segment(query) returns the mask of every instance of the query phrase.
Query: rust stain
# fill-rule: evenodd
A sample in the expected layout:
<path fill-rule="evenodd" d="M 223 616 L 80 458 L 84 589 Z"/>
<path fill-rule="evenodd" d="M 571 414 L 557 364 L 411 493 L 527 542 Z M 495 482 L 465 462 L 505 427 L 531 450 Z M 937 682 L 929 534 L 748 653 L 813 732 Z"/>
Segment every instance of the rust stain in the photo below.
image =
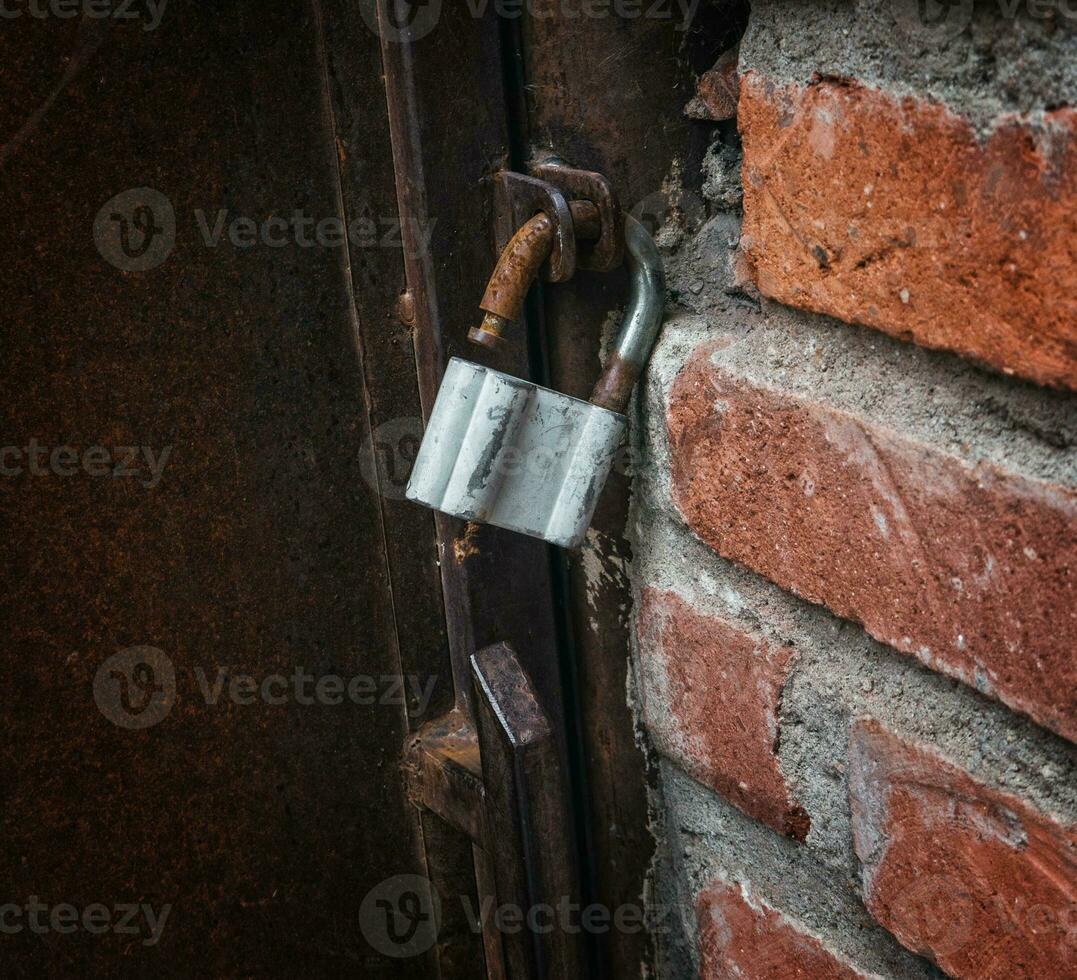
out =
<path fill-rule="evenodd" d="M 453 545 L 453 553 L 457 564 L 462 564 L 467 557 L 478 554 L 479 550 L 473 540 L 479 526 L 476 522 L 469 522 L 462 537 L 454 540 Z"/>
<path fill-rule="evenodd" d="M 488 346 L 497 346 L 504 326 L 519 319 L 526 296 L 542 265 L 550 255 L 554 240 L 555 230 L 553 221 L 544 213 L 538 213 L 520 228 L 503 250 L 480 303 L 480 308 L 488 315 L 481 326 L 470 331 L 469 338 L 472 342 Z M 574 201 L 570 205 L 575 233 L 579 238 L 596 239 L 600 232 L 599 211 L 591 202 Z"/>

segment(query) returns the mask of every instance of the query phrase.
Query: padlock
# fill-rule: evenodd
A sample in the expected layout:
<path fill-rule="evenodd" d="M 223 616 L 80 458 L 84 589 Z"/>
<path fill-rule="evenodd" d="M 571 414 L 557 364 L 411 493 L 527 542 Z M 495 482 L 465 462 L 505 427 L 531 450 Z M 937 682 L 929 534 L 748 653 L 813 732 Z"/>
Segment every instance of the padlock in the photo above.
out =
<path fill-rule="evenodd" d="M 570 548 L 581 545 L 627 425 L 624 411 L 660 329 L 664 305 L 664 276 L 661 258 L 648 231 L 630 216 L 624 215 L 624 231 L 630 278 L 630 294 L 622 327 L 588 402 L 455 357 L 449 362 L 408 483 L 406 498 L 459 518 L 499 526 Z M 505 318 L 488 313 L 482 328 L 471 331 L 472 340 L 497 339 Z M 573 202 L 572 213 L 578 227 L 594 216 Z"/>

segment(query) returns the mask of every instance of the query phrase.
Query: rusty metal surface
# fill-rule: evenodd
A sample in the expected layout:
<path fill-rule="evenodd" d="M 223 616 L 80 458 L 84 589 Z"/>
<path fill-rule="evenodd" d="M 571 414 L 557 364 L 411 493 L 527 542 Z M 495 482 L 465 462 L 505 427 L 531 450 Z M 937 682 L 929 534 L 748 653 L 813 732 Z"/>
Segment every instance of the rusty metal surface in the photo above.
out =
<path fill-rule="evenodd" d="M 549 261 L 543 272 L 546 279 L 552 282 L 563 282 L 572 278 L 576 269 L 577 247 L 568 203 L 561 191 L 544 181 L 512 170 L 502 170 L 493 177 L 493 185 L 497 208 L 495 223 L 496 242 L 502 253 L 516 233 L 538 214 L 543 213 L 551 224 L 548 233 L 550 238 Z"/>
<path fill-rule="evenodd" d="M 710 137 L 707 127 L 684 118 L 682 109 L 694 93 L 694 73 L 713 65 L 717 50 L 696 51 L 700 35 L 666 18 L 619 19 L 613 2 L 600 5 L 601 15 L 568 20 L 558 15 L 558 0 L 535 0 L 522 22 L 523 76 L 529 110 L 528 136 L 534 158 L 550 153 L 604 175 L 617 190 L 625 212 L 637 214 L 662 208 L 666 188 L 682 174 L 693 180 Z M 648 826 L 646 795 L 647 763 L 635 741 L 632 716 L 625 695 L 629 665 L 630 549 L 624 535 L 628 514 L 629 477 L 623 468 L 612 473 L 592 521 L 592 531 L 582 556 L 566 556 L 566 604 L 573 641 L 580 755 L 576 765 L 586 776 L 589 797 L 588 844 L 593 883 L 590 898 L 613 908 L 623 904 L 639 904 L 654 845 Z M 542 300 L 549 347 L 549 385 L 586 398 L 599 373 L 600 331 L 605 320 L 625 302 L 627 273 L 620 270 L 606 275 L 578 274 L 571 285 L 544 287 Z M 636 977 L 653 954 L 646 934 L 599 937 L 599 970 L 611 977 Z M 699 7 L 697 15 L 720 23 L 729 16 L 725 3 Z"/>
<path fill-rule="evenodd" d="M 353 291 L 358 299 L 356 325 L 370 410 L 372 447 L 379 492 L 402 671 L 436 673 L 436 684 L 424 712 L 409 704 L 409 724 L 413 730 L 453 707 L 457 694 L 443 599 L 437 533 L 433 517 L 404 500 L 404 488 L 421 439 L 423 410 L 417 374 L 416 296 L 406 288 L 405 265 L 422 267 L 433 260 L 433 251 L 455 247 L 443 237 L 434 238 L 438 217 L 419 225 L 414 214 L 397 210 L 396 169 L 390 142 L 388 108 L 381 66 L 379 35 L 349 0 L 324 0 L 330 110 L 335 130 L 343 209 L 350 221 L 373 222 L 382 227 L 399 227 L 386 246 L 352 251 L 350 269 Z M 441 902 L 441 927 L 430 972 L 444 980 L 467 980 L 483 971 L 483 942 L 466 917 L 464 900 L 476 902 L 472 840 L 442 814 L 422 809 L 420 819 L 428 876 Z M 374 18 L 377 9 L 369 4 L 365 12 Z"/>
<path fill-rule="evenodd" d="M 493 339 L 502 340 L 504 326 L 519 319 L 528 293 L 544 263 L 552 259 L 551 252 L 558 234 L 558 222 L 543 211 L 529 219 L 519 228 L 502 250 L 479 305 L 481 309 L 496 319 L 484 318 L 482 325 L 469 332 L 471 342 L 489 345 Z M 602 230 L 599 208 L 589 201 L 571 201 L 568 234 L 574 239 L 596 239 Z"/>
<path fill-rule="evenodd" d="M 478 740 L 475 732 L 459 712 L 454 711 L 441 718 L 434 720 L 417 733 L 410 746 L 405 761 L 410 797 L 414 803 L 432 811 L 446 822 L 465 834 L 475 843 L 481 845 L 483 840 L 482 823 L 483 789 Z"/>
<path fill-rule="evenodd" d="M 538 274 L 539 269 L 549 257 L 553 244 L 554 224 L 545 213 L 539 213 L 528 220 L 519 228 L 502 251 L 479 304 L 480 308 L 510 322 L 518 320 L 527 293 Z"/>
<path fill-rule="evenodd" d="M 484 980 L 509 980 L 507 970 L 502 940 L 502 932 L 493 918 L 489 917 L 484 924 L 483 934 L 485 954 L 486 972 Z M 497 887 L 492 854 L 480 848 L 475 848 L 475 868 L 479 894 L 486 896 L 497 896 Z"/>
<path fill-rule="evenodd" d="M 430 515 L 416 510 L 403 498 L 409 467 L 417 452 L 422 430 L 422 410 L 416 367 L 414 299 L 405 287 L 405 233 L 397 207 L 394 170 L 378 38 L 348 0 L 321 0 L 326 51 L 326 110 L 332 122 L 342 211 L 349 223 L 378 227 L 377 245 L 350 249 L 348 269 L 355 306 L 355 330 L 360 353 L 371 431 L 372 472 L 382 516 L 400 660 L 404 673 L 424 672 L 436 676 L 436 686 L 423 712 L 409 704 L 409 725 L 413 729 L 451 709 L 455 696 L 438 566 L 435 525 Z M 428 229 L 420 228 L 417 235 L 421 243 Z"/>
<path fill-rule="evenodd" d="M 527 676 L 509 645 L 500 644 L 479 650 L 471 659 L 476 692 L 477 718 L 486 796 L 487 850 L 492 858 L 497 900 L 527 913 L 539 907 L 555 909 L 577 902 L 572 835 L 565 830 L 571 825 L 571 805 L 553 730 Z M 515 979 L 571 980 L 583 976 L 584 953 L 581 935 L 556 923 L 550 930 L 528 928 L 505 930 L 501 938 L 507 975 Z"/>
<path fill-rule="evenodd" d="M 4 338 L 5 440 L 51 445 L 172 448 L 160 480 L 28 473 L 0 480 L 0 508 L 9 530 L 2 558 L 6 594 L 2 676 L 5 739 L 0 747 L 0 873 L 5 901 L 172 905 L 158 943 L 116 933 L 0 936 L 3 974 L 14 976 L 431 976 L 437 966 L 424 954 L 403 962 L 373 956 L 360 925 L 360 903 L 371 886 L 399 872 L 426 874 L 415 811 L 406 800 L 397 761 L 409 727 L 405 703 L 236 703 L 226 690 L 214 703 L 201 694 L 199 677 L 289 675 L 396 677 L 400 669 L 378 496 L 363 474 L 371 444 L 353 310 L 380 326 L 382 314 L 350 291 L 345 249 L 287 243 L 282 247 L 206 245 L 194 214 L 202 208 L 212 229 L 219 208 L 257 222 L 300 209 L 316 219 L 341 218 L 334 138 L 327 119 L 316 9 L 308 3 L 238 0 L 230 5 L 170 4 L 155 31 L 120 22 L 5 20 L 0 40 L 6 97 L 0 113 Z M 158 267 L 139 273 L 118 268 L 94 248 L 93 226 L 100 207 L 121 191 L 149 185 L 169 198 L 176 218 L 175 246 Z M 108 656 L 138 644 L 160 648 L 174 667 L 176 695 L 160 723 L 136 731 L 113 723 L 94 702 L 94 677 Z M 361 84 L 373 92 L 377 57 L 360 69 Z"/>
<path fill-rule="evenodd" d="M 640 366 L 631 364 L 615 353 L 608 357 L 598 380 L 592 392 L 591 401 L 595 404 L 616 412 L 624 413 L 629 402 L 640 372 Z"/>
<path fill-rule="evenodd" d="M 493 313 L 486 312 L 479 325 L 470 329 L 468 333 L 468 339 L 473 343 L 494 350 L 499 349 L 503 343 L 505 330 L 511 326 L 511 322 L 505 318 Z"/>
<path fill-rule="evenodd" d="M 599 228 L 597 235 L 588 236 L 597 239 L 578 249 L 577 263 L 579 268 L 603 272 L 611 271 L 622 263 L 624 251 L 624 229 L 623 214 L 616 193 L 606 178 L 595 172 L 571 167 L 559 160 L 547 159 L 531 163 L 528 168 L 532 175 L 558 187 L 570 202 L 587 201 L 595 207 L 598 214 Z"/>

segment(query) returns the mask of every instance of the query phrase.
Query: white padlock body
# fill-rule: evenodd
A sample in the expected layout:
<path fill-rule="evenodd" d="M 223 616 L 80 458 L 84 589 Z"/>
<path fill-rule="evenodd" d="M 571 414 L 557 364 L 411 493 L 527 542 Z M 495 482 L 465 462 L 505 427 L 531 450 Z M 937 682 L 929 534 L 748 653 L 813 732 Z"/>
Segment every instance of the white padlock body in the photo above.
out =
<path fill-rule="evenodd" d="M 626 426 L 625 416 L 535 384 L 453 357 L 446 371 L 406 491 L 407 498 L 451 515 L 513 530 L 566 547 L 576 547 L 582 542 Z"/>

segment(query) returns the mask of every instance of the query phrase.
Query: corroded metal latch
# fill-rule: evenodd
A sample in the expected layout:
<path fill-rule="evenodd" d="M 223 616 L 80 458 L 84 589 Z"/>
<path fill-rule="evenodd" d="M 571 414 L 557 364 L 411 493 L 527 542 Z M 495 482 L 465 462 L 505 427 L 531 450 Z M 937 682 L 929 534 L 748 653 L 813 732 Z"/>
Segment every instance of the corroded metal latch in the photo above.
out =
<path fill-rule="evenodd" d="M 409 741 L 404 768 L 411 801 L 469 837 L 475 846 L 474 854 L 480 894 L 495 896 L 499 903 L 521 909 L 554 908 L 576 896 L 574 846 L 568 780 L 563 769 L 552 722 L 543 709 L 533 686 L 511 645 L 500 643 L 478 650 L 469 660 L 475 715 L 471 721 L 458 709 L 428 724 Z M 489 977 L 536 978 L 575 978 L 585 975 L 579 929 L 499 930 L 493 917 L 483 926 Z"/>
<path fill-rule="evenodd" d="M 605 178 L 595 172 L 573 169 L 554 157 L 531 164 L 529 176 L 506 170 L 495 175 L 495 238 L 500 257 L 479 306 L 486 314 L 481 325 L 471 330 L 469 340 L 488 346 L 497 346 L 507 325 L 519 318 L 528 289 L 538 274 L 553 283 L 570 280 L 578 267 L 590 271 L 608 272 L 622 264 L 624 251 L 624 219 L 615 193 Z"/>
<path fill-rule="evenodd" d="M 519 318 L 528 288 L 542 270 L 549 281 L 564 282 L 580 267 L 604 270 L 616 268 L 626 250 L 630 275 L 630 292 L 623 325 L 588 402 L 455 357 L 448 364 L 407 488 L 407 498 L 463 519 L 497 525 L 570 548 L 581 544 L 627 423 L 623 413 L 659 331 L 664 303 L 664 276 L 661 258 L 646 228 L 620 211 L 613 193 L 601 176 L 550 160 L 533 165 L 534 176 L 506 172 L 498 176 L 499 214 L 497 237 L 505 245 L 480 305 L 485 317 L 468 335 L 473 342 L 486 346 L 499 346 L 510 323 Z"/>

